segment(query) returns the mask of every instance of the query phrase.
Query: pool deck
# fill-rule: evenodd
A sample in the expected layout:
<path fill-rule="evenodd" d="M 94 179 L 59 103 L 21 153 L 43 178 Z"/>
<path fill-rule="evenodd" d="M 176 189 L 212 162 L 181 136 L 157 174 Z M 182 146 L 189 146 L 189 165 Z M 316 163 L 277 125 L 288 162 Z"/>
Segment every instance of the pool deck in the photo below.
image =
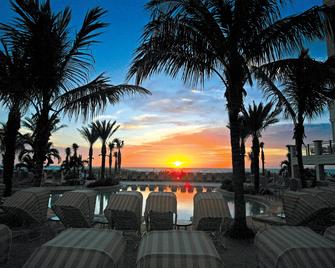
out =
<path fill-rule="evenodd" d="M 235 240 L 225 237 L 224 238 L 224 242 L 226 249 L 220 246 L 216 247 L 224 263 L 224 267 L 231 268 L 245 267 L 246 268 L 256 268 L 257 264 L 256 251 L 253 244 L 253 240 L 247 240 L 243 241 Z M 52 234 L 48 233 L 39 239 L 29 242 L 23 238 L 17 238 L 13 240 L 12 248 L 10 256 L 9 262 L 1 267 L 6 268 L 17 268 L 22 267 L 25 262 L 34 251 L 36 249 L 44 243 L 53 238 Z M 136 240 L 128 238 L 124 262 L 121 268 L 131 268 L 136 267 L 136 259 L 138 247 L 136 245 Z M 54 226 L 51 226 L 53 230 L 61 228 L 55 223 L 50 223 Z"/>
<path fill-rule="evenodd" d="M 238 267 L 253 268 L 257 268 L 257 262 L 256 251 L 252 240 L 238 241 L 224 236 L 224 243 L 226 248 L 217 245 L 217 249 L 224 263 L 224 267 L 233 268 Z M 6 268 L 17 268 L 22 267 L 31 254 L 40 246 L 54 237 L 52 233 L 48 233 L 36 240 L 30 242 L 23 238 L 16 238 L 13 240 L 12 249 L 9 261 L 7 264 L 0 266 Z M 146 181 L 122 181 L 119 185 L 112 187 L 108 187 L 108 190 L 104 187 L 95 190 L 103 192 L 108 191 L 114 191 L 125 185 L 139 185 L 155 185 L 184 186 L 186 182 Z M 127 244 L 124 264 L 120 267 L 124 268 L 128 268 L 136 267 L 136 260 L 137 252 L 136 241 L 133 239 L 127 239 Z M 250 196 L 246 195 L 246 197 L 259 201 L 267 205 L 269 213 L 276 213 L 281 210 L 282 206 L 280 200 L 274 200 L 273 197 L 267 196 Z M 192 186 L 197 187 L 208 186 L 224 193 L 233 197 L 233 193 L 228 192 L 218 189 L 221 183 L 212 183 L 192 182 Z M 47 188 L 52 192 L 62 192 L 81 188 L 83 189 L 87 187 L 69 186 L 61 186 L 51 187 L 53 186 Z M 251 217 L 247 217 L 248 225 L 256 231 L 266 226 L 261 223 L 254 222 Z M 62 224 L 54 222 L 50 223 L 51 230 L 62 230 L 63 228 Z M 48 214 L 52 214 L 50 210 Z"/>

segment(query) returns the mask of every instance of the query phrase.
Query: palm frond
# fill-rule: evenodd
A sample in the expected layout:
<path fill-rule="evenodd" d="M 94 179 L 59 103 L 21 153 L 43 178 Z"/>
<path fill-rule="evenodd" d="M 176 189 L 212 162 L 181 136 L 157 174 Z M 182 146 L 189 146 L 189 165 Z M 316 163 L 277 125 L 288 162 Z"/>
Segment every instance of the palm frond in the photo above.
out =
<path fill-rule="evenodd" d="M 94 80 L 87 84 L 67 92 L 62 95 L 55 101 L 55 105 L 58 109 L 58 113 L 63 111 L 69 115 L 70 117 L 74 115 L 78 116 L 81 115 L 85 119 L 90 115 L 93 117 L 95 113 L 103 111 L 107 104 L 114 104 L 119 102 L 121 98 L 127 95 L 144 94 L 152 94 L 148 90 L 142 87 L 131 85 L 120 85 L 114 86 L 109 84 L 109 80 L 102 75 L 100 75 Z"/>

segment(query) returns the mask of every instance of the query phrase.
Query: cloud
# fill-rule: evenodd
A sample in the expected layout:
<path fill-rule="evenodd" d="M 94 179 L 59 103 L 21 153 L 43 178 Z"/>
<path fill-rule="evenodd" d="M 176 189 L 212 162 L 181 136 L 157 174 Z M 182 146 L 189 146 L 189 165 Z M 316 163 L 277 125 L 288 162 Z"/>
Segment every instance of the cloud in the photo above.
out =
<path fill-rule="evenodd" d="M 113 120 L 113 121 L 117 119 L 118 118 L 114 115 L 99 115 L 95 117 L 94 117 L 92 121 L 96 121 L 109 120 Z"/>
<path fill-rule="evenodd" d="M 160 117 L 158 115 L 154 114 L 143 114 L 141 115 L 135 116 L 134 115 L 133 120 L 140 122 L 148 123 L 149 122 L 156 122 Z"/>

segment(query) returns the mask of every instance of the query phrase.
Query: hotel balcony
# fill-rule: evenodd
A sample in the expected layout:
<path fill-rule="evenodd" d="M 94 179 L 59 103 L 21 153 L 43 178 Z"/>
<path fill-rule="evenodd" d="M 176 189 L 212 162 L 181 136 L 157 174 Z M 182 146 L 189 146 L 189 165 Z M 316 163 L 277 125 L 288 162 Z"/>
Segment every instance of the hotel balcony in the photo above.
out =
<path fill-rule="evenodd" d="M 304 165 L 311 165 L 315 166 L 316 172 L 317 180 L 322 180 L 325 178 L 324 167 L 326 165 L 335 165 L 335 141 L 331 140 L 325 141 L 319 140 L 315 140 L 312 144 L 308 144 L 305 146 L 305 150 L 303 150 L 303 161 Z M 291 163 L 293 172 L 292 173 L 292 177 L 295 177 L 297 170 L 297 162 L 295 146 L 293 145 L 287 145 L 288 148 L 291 155 Z"/>

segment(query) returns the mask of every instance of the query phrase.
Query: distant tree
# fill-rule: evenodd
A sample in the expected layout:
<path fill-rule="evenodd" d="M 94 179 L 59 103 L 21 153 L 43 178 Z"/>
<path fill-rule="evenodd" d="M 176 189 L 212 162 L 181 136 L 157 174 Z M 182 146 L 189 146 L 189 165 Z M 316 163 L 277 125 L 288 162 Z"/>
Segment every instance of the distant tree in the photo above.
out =
<path fill-rule="evenodd" d="M 71 147 L 68 147 L 65 149 L 66 159 L 65 161 L 68 163 L 70 162 L 71 154 Z"/>
<path fill-rule="evenodd" d="M 101 180 L 105 179 L 105 163 L 107 150 L 106 149 L 106 143 L 109 138 L 111 138 L 114 133 L 118 130 L 119 126 L 120 125 L 116 126 L 116 121 L 113 122 L 104 120 L 105 121 L 96 121 L 92 123 L 92 126 L 98 134 L 102 144 L 101 151 Z"/>
<path fill-rule="evenodd" d="M 88 178 L 90 179 L 94 178 L 92 170 L 93 154 L 93 147 L 94 143 L 98 140 L 99 136 L 99 135 L 95 128 L 91 127 L 93 126 L 91 125 L 88 127 L 82 127 L 82 129 L 78 129 L 78 130 L 83 138 L 89 143 L 89 154 L 88 161 L 89 171 Z"/>
<path fill-rule="evenodd" d="M 108 103 L 114 104 L 120 101 L 122 96 L 138 93 L 149 94 L 150 92 L 143 88 L 126 84 L 117 86 L 111 85 L 109 79 L 101 74 L 88 83 L 90 72 L 93 68 L 94 59 L 91 53 L 90 46 L 97 42 L 97 37 L 107 25 L 101 21 L 106 12 L 99 6 L 88 11 L 79 30 L 73 35 L 70 28 L 71 16 L 71 10 L 67 8 L 55 14 L 51 8 L 51 1 L 29 0 L 31 1 L 13 0 L 11 4 L 16 16 L 10 23 L 1 25 L 4 35 L 9 38 L 10 45 L 17 46 L 23 51 L 27 59 L 26 65 L 29 77 L 33 77 L 33 90 L 29 98 L 31 107 L 35 112 L 37 119 L 37 127 L 34 134 L 34 154 L 35 172 L 34 185 L 39 186 L 41 181 L 44 157 L 46 153 L 48 142 L 51 135 L 50 122 L 64 114 L 77 118 L 81 116 L 85 118 L 103 110 Z"/>
<path fill-rule="evenodd" d="M 84 167 L 84 163 L 88 161 L 82 161 L 82 156 L 78 154 L 79 145 L 73 142 L 72 146 L 73 155 L 71 155 L 71 147 L 67 147 L 65 150 L 66 156 L 66 160 L 62 162 L 62 165 L 61 165 L 65 180 L 71 181 L 69 182 L 71 183 L 77 183 L 80 178 L 80 171 L 83 171 Z"/>
<path fill-rule="evenodd" d="M 121 170 L 122 157 L 121 152 L 121 147 L 122 149 L 124 145 L 124 141 L 117 138 L 116 138 L 112 141 L 115 143 L 117 150 L 118 148 L 117 157 L 117 169 L 119 173 Z"/>
<path fill-rule="evenodd" d="M 280 110 L 274 108 L 273 110 L 274 106 L 271 102 L 264 105 L 260 102 L 257 106 L 254 101 L 253 105 L 249 105 L 248 109 L 243 109 L 242 113 L 244 118 L 245 123 L 250 135 L 252 136 L 253 165 L 254 178 L 255 190 L 257 193 L 259 190 L 259 166 L 260 144 L 259 139 L 262 135 L 262 132 L 269 126 L 278 122 L 278 117 Z"/>
<path fill-rule="evenodd" d="M 116 175 L 118 168 L 118 152 L 114 152 L 114 162 L 115 160 L 114 165 L 114 172 Z"/>
<path fill-rule="evenodd" d="M 322 113 L 327 106 L 328 102 L 334 100 L 335 92 L 334 93 L 335 79 L 335 60 L 334 56 L 323 62 L 311 59 L 307 50 L 302 50 L 298 58 L 279 60 L 262 66 L 255 71 L 256 76 L 264 90 L 266 95 L 278 104 L 283 111 L 286 117 L 292 120 L 294 127 L 294 135 L 299 171 L 302 187 L 306 187 L 306 182 L 304 174 L 304 166 L 302 158 L 302 148 L 305 134 L 304 125 L 305 119 L 311 120 Z M 281 86 L 277 86 L 277 83 L 281 83 Z"/>
<path fill-rule="evenodd" d="M 109 175 L 111 178 L 112 174 L 112 164 L 113 152 L 115 145 L 115 143 L 113 142 L 109 142 L 108 146 L 109 148 L 109 158 L 108 156 L 109 160 Z"/>

